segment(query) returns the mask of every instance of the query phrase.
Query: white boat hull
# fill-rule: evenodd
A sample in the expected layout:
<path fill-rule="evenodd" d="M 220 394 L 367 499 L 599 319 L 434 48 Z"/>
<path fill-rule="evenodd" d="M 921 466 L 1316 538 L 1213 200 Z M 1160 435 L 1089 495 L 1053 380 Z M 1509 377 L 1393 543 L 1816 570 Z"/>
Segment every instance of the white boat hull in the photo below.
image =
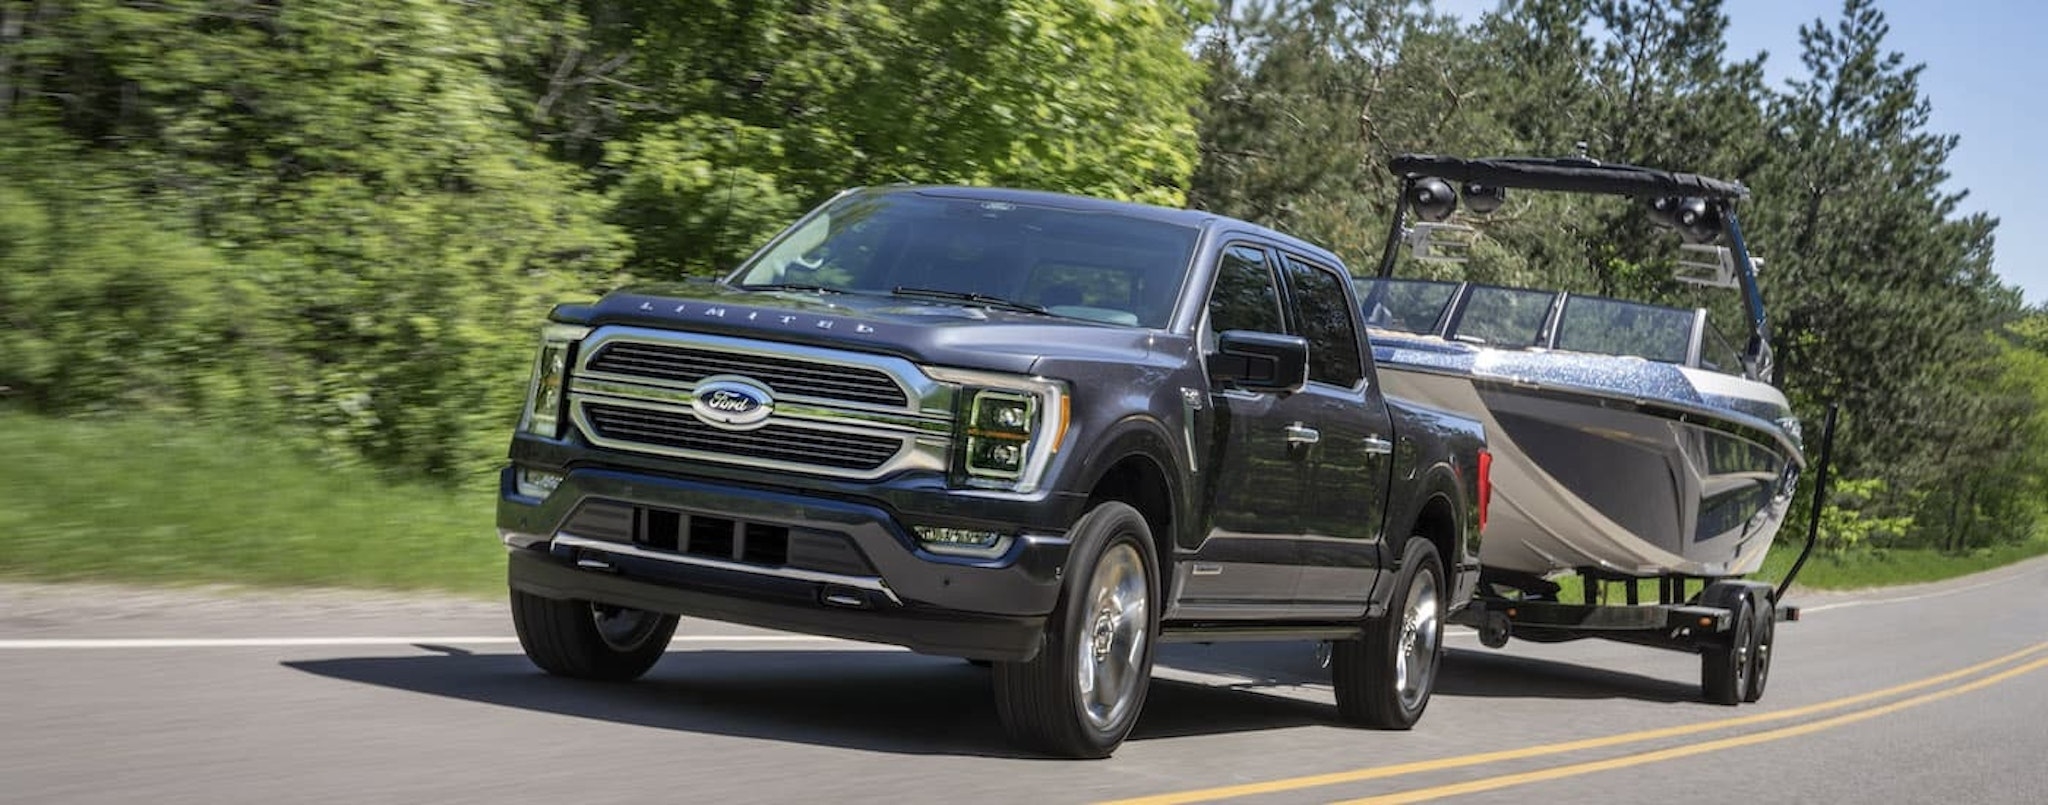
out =
<path fill-rule="evenodd" d="M 1491 454 L 1493 494 L 1480 556 L 1484 568 L 1545 577 L 1566 570 L 1638 577 L 1677 575 L 1704 577 L 1742 576 L 1758 570 L 1784 517 L 1797 474 L 1799 457 L 1756 433 L 1695 411 L 1681 412 L 1605 394 L 1555 388 L 1487 376 L 1408 367 L 1382 361 L 1381 377 L 1391 394 L 1474 417 L 1485 425 Z"/>

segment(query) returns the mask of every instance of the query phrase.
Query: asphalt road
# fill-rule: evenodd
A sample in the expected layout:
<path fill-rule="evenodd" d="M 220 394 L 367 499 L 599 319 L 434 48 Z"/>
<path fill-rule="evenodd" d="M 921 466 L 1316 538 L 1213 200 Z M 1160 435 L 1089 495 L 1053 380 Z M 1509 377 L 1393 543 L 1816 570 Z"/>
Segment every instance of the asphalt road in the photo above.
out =
<path fill-rule="evenodd" d="M 1462 802 L 2044 802 L 2048 786 L 2048 564 L 2043 559 L 1952 583 L 1863 594 L 1794 597 L 1809 608 L 1805 621 L 1781 625 L 1771 688 L 1762 703 L 1730 708 L 1699 703 L 1697 657 L 1605 642 L 1484 649 L 1468 634 L 1455 636 L 1435 700 L 1415 731 L 1389 734 L 1340 727 L 1310 643 L 1170 646 L 1137 733 L 1111 761 L 1075 762 L 1022 758 L 1006 746 L 996 724 L 986 672 L 955 660 L 686 620 L 671 654 L 641 683 L 608 686 L 543 677 L 520 656 L 500 604 L 472 600 L 331 593 L 260 594 L 0 584 L 0 803 L 481 802 L 1088 802 L 1184 793 L 1177 801 L 1312 802 L 1452 799 Z"/>

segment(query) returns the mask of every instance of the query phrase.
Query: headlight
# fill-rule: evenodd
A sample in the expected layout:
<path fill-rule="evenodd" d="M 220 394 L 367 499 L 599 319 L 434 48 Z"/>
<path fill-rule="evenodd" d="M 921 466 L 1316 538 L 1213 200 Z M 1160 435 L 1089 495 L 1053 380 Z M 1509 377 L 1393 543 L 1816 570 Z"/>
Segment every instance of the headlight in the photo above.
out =
<path fill-rule="evenodd" d="M 1068 423 L 1069 401 L 1065 385 L 1057 381 L 1015 375 L 935 368 L 925 370 L 934 379 L 958 385 L 956 482 L 966 486 L 1024 493 L 1037 491 L 1052 458 L 1062 443 Z"/>
<path fill-rule="evenodd" d="M 590 332 L 590 328 L 576 325 L 550 324 L 543 328 L 541 342 L 530 384 L 527 404 L 520 425 L 521 432 L 553 438 L 560 438 L 568 370 L 575 344 Z"/>
<path fill-rule="evenodd" d="M 966 470 L 970 475 L 1013 481 L 1022 476 L 1027 451 L 1037 418 L 1037 400 L 1034 396 L 980 388 L 971 395 L 965 431 L 966 440 Z"/>

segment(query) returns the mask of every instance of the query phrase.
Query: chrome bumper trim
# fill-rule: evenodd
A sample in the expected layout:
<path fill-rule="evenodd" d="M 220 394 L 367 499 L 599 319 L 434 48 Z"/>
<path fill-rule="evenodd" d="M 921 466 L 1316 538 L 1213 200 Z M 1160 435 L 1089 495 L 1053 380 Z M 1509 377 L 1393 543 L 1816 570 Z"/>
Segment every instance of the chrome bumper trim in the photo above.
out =
<path fill-rule="evenodd" d="M 795 568 L 762 566 L 690 555 L 648 550 L 632 545 L 593 539 L 563 533 L 555 536 L 551 542 L 555 547 L 594 551 L 650 560 L 817 583 L 829 584 L 879 593 L 897 606 L 903 603 L 881 578 L 869 576 L 852 576 Z"/>

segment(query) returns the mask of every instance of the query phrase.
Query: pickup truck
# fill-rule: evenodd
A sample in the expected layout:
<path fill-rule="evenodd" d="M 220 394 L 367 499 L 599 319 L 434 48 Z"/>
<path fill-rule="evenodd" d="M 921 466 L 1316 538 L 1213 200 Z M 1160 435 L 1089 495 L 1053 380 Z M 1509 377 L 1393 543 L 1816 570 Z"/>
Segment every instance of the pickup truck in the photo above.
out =
<path fill-rule="evenodd" d="M 525 654 L 544 671 L 568 677 L 629 681 L 651 669 L 683 615 L 886 644 L 990 664 L 1000 719 L 1016 743 L 1058 757 L 1107 757 L 1128 735 L 1145 700 L 1157 646 L 1165 641 L 1328 640 L 1336 703 L 1347 721 L 1404 730 L 1423 714 L 1436 676 L 1445 619 L 1472 599 L 1489 483 L 1482 431 L 1473 421 L 1384 396 L 1348 272 L 1335 255 L 1301 240 L 1215 214 L 1028 191 L 950 187 L 894 187 L 843 192 L 803 217 L 724 279 L 626 287 L 591 303 L 557 305 L 543 331 L 527 402 L 502 477 L 497 526 L 508 551 L 512 617 Z"/>

